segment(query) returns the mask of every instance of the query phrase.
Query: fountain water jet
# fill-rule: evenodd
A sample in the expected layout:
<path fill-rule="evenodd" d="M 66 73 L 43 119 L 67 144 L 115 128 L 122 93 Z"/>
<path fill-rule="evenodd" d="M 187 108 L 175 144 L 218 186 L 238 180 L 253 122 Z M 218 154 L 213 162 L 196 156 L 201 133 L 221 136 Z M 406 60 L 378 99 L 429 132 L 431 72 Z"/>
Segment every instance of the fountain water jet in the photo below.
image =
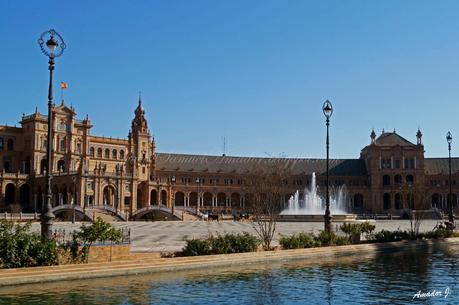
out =
<path fill-rule="evenodd" d="M 318 194 L 318 187 L 316 183 L 316 176 L 313 172 L 310 187 L 305 189 L 304 192 L 303 198 L 300 198 L 300 194 L 298 190 L 289 198 L 288 205 L 281 213 L 281 219 L 288 220 L 298 219 L 309 220 L 322 221 L 325 210 L 325 198 L 324 198 Z M 331 190 L 330 201 L 330 207 L 331 213 L 335 220 L 342 219 L 351 220 L 355 219 L 355 215 L 350 214 L 351 208 L 349 203 L 347 190 L 345 185 L 342 185 Z"/>

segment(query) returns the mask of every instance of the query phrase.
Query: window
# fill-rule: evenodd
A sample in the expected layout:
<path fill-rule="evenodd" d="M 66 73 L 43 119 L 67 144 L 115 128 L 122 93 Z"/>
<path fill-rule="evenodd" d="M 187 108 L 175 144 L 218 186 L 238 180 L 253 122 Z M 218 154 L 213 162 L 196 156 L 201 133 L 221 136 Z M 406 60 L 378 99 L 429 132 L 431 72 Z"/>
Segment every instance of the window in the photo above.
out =
<path fill-rule="evenodd" d="M 62 120 L 57 126 L 57 130 L 60 131 L 66 131 L 67 127 L 65 123 L 66 122 Z"/>
<path fill-rule="evenodd" d="M 81 147 L 82 149 L 81 143 L 77 143 L 76 148 L 76 152 L 77 154 L 81 154 Z"/>
<path fill-rule="evenodd" d="M 394 184 L 397 185 L 401 185 L 402 183 L 402 179 L 401 175 L 395 175 L 394 180 Z"/>
<path fill-rule="evenodd" d="M 406 169 L 414 169 L 415 167 L 415 159 L 405 159 L 405 164 L 404 164 Z"/>
<path fill-rule="evenodd" d="M 120 153 L 120 159 L 123 160 L 124 160 L 124 150 L 121 150 Z"/>
<path fill-rule="evenodd" d="M 60 150 L 61 152 L 65 152 L 65 139 L 62 139 L 60 142 Z"/>
<path fill-rule="evenodd" d="M 383 178 L 383 186 L 389 186 L 390 184 L 390 176 L 388 175 L 384 175 Z"/>
<path fill-rule="evenodd" d="M 109 149 L 105 149 L 105 158 L 108 159 L 110 158 L 110 150 Z"/>
<path fill-rule="evenodd" d="M 102 158 L 102 149 L 100 148 L 98 148 L 97 152 L 97 156 L 98 158 Z"/>
<path fill-rule="evenodd" d="M 407 175 L 406 178 L 406 182 L 408 185 L 412 185 L 414 183 L 414 179 L 413 175 Z"/>
<path fill-rule="evenodd" d="M 112 158 L 116 160 L 117 158 L 117 151 L 118 150 L 114 149 L 112 151 Z"/>
<path fill-rule="evenodd" d="M 3 138 L 0 138 L 0 150 L 3 150 L 4 142 Z"/>
<path fill-rule="evenodd" d="M 399 169 L 400 167 L 400 160 L 396 160 L 395 163 L 395 168 Z"/>
<path fill-rule="evenodd" d="M 64 172 L 65 170 L 65 161 L 63 160 L 59 160 L 57 164 L 58 171 L 60 172 Z"/>
<path fill-rule="evenodd" d="M 8 139 L 7 144 L 7 150 L 9 151 L 13 151 L 14 149 L 14 143 L 13 139 Z"/>
<path fill-rule="evenodd" d="M 386 210 L 387 210 L 391 209 L 391 201 L 390 194 L 386 193 L 383 196 L 383 209 Z"/>
<path fill-rule="evenodd" d="M 381 168 L 384 169 L 390 169 L 391 167 L 391 159 L 381 159 Z"/>
<path fill-rule="evenodd" d="M 94 157 L 95 155 L 95 151 L 94 147 L 91 147 L 90 150 L 90 154 L 89 152 L 90 156 Z"/>

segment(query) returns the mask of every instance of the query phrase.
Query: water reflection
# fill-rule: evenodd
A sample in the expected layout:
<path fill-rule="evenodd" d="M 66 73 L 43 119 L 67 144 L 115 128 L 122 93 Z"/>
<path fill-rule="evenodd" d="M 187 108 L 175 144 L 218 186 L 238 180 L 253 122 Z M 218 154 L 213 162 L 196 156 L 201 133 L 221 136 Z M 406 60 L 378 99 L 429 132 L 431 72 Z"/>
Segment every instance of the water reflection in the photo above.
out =
<path fill-rule="evenodd" d="M 459 277 L 458 254 L 459 246 L 414 248 L 410 250 L 379 254 L 375 256 L 365 257 L 351 256 L 334 260 L 329 259 L 318 265 L 305 261 L 225 268 L 218 269 L 142 276 L 131 276 L 85 281 L 78 281 L 4 288 L 0 289 L 0 304 L 57 304 L 121 304 L 125 305 L 136 304 L 310 304 L 403 304 L 411 303 L 434 304 L 444 301 L 451 304 L 459 304 L 459 294 L 454 292 L 459 290 L 455 280 Z M 444 290 L 448 286 L 452 294 L 445 300 L 438 298 L 413 300 L 413 295 L 418 291 L 428 292 L 433 289 Z"/>

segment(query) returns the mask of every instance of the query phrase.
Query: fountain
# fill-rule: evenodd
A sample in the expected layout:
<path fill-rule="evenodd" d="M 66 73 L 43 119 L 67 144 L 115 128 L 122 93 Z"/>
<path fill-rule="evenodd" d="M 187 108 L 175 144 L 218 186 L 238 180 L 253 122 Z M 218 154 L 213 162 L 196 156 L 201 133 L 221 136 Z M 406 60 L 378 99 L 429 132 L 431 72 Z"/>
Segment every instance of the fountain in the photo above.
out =
<path fill-rule="evenodd" d="M 318 194 L 318 187 L 316 183 L 316 176 L 313 172 L 310 187 L 305 189 L 304 192 L 303 198 L 300 198 L 300 194 L 298 190 L 289 198 L 288 205 L 280 214 L 280 219 L 284 221 L 323 221 L 323 217 L 325 212 L 325 199 Z M 351 209 L 350 203 L 347 197 L 347 190 L 345 185 L 342 185 L 337 188 L 332 188 L 330 192 L 330 210 L 334 221 L 351 221 L 356 219 L 356 215 L 350 213 Z"/>

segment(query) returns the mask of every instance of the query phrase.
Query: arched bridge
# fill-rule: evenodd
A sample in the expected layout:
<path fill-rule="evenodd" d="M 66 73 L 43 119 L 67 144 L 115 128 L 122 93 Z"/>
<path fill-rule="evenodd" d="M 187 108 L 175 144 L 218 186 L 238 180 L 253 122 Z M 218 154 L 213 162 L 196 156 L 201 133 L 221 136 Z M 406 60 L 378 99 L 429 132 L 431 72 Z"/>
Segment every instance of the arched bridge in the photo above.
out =
<path fill-rule="evenodd" d="M 110 215 L 114 216 L 119 220 L 126 221 L 126 215 L 112 206 L 110 205 L 90 205 L 86 207 L 86 210 L 88 210 L 92 212 L 95 210 L 110 214 Z"/>
<path fill-rule="evenodd" d="M 145 216 L 149 214 L 158 213 L 160 213 L 167 216 L 172 220 L 181 220 L 184 213 L 175 209 L 174 210 L 170 209 L 163 205 L 160 206 L 154 205 L 151 206 L 145 207 L 138 210 L 134 212 L 131 216 L 131 220 L 138 220 Z"/>
<path fill-rule="evenodd" d="M 75 214 L 77 214 L 83 217 L 83 219 L 94 221 L 93 216 L 93 214 L 88 211 L 85 211 L 82 207 L 75 205 L 66 204 L 64 205 L 59 205 L 52 208 L 51 211 L 53 214 L 57 216 L 63 213 L 71 213 L 75 212 Z"/>

